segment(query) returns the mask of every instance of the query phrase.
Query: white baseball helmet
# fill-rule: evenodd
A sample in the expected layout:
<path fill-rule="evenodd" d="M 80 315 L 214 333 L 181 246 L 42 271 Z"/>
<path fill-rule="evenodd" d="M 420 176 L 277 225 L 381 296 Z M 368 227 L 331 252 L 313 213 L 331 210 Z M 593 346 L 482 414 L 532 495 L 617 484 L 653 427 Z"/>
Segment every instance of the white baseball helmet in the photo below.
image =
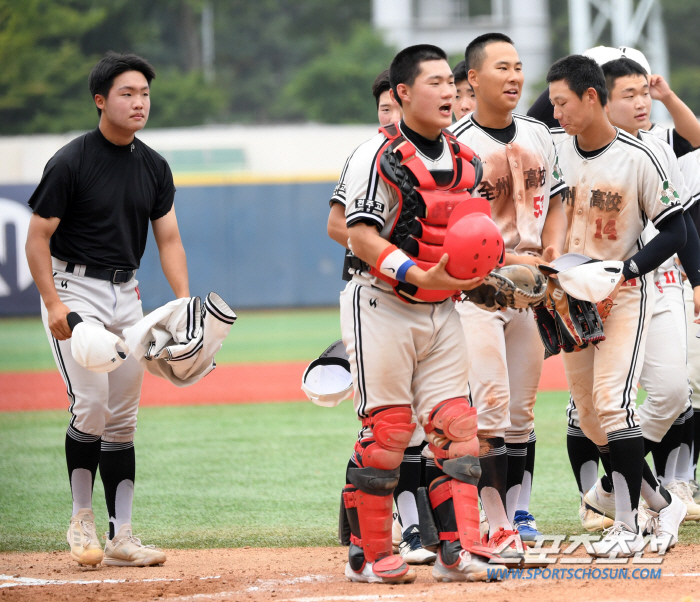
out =
<path fill-rule="evenodd" d="M 617 48 L 602 46 L 599 46 L 589 49 L 582 53 L 584 55 L 594 60 L 601 66 L 607 62 L 621 58 L 623 54 L 621 50 Z"/>
<path fill-rule="evenodd" d="M 113 371 L 125 361 L 129 353 L 128 347 L 120 337 L 106 330 L 102 326 L 84 321 L 77 313 L 72 312 L 66 317 L 72 330 L 71 347 L 71 352 L 78 365 L 97 373 L 107 373 Z"/>
<path fill-rule="evenodd" d="M 552 267 L 540 266 L 540 271 L 548 275 L 557 274 L 558 282 L 564 291 L 574 298 L 596 304 L 606 298 L 615 288 L 622 277 L 623 261 L 607 261 L 595 260 L 582 254 L 570 253 L 562 255 L 552 262 Z"/>
<path fill-rule="evenodd" d="M 312 361 L 304 372 L 301 387 L 311 402 L 323 407 L 335 407 L 352 395 L 353 385 L 350 369 L 349 359 L 342 341 L 338 340 L 326 349 L 319 358 Z"/>
<path fill-rule="evenodd" d="M 619 48 L 619 50 L 623 56 L 632 60 L 636 62 L 644 68 L 648 75 L 652 74 L 651 68 L 649 63 L 644 54 L 640 51 L 636 49 L 628 47 L 623 46 Z"/>

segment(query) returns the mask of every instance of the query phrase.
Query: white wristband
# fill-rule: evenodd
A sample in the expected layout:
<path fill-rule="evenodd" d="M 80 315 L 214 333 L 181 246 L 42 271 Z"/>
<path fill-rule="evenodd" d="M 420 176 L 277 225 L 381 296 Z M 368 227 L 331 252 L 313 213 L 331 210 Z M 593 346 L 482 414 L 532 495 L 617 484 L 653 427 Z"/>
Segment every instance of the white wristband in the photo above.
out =
<path fill-rule="evenodd" d="M 380 257 L 378 263 L 378 269 L 383 275 L 401 282 L 406 282 L 405 277 L 406 273 L 410 267 L 416 265 L 414 261 L 409 258 L 404 252 L 392 245 L 385 250 Z"/>

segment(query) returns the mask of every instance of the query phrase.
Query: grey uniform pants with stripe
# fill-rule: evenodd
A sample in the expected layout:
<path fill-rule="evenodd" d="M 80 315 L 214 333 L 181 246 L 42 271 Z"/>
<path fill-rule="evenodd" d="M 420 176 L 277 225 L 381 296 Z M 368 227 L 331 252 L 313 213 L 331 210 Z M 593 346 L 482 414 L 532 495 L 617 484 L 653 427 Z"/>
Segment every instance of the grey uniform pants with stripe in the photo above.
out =
<path fill-rule="evenodd" d="M 131 356 L 117 369 L 109 373 L 94 373 L 80 366 L 73 358 L 71 351 L 71 340 L 59 341 L 53 337 L 48 327 L 48 316 L 46 308 L 42 300 L 41 308 L 42 318 L 57 366 L 66 385 L 69 409 L 71 415 L 69 431 L 73 428 L 79 432 L 102 437 L 105 442 L 133 442 L 144 371 L 137 361 Z M 132 325 L 144 316 L 135 278 L 128 283 L 118 284 L 65 272 L 65 263 L 53 258 L 54 280 L 59 299 L 73 311 L 79 313 L 84 321 L 99 325 L 121 337 L 124 329 Z"/>

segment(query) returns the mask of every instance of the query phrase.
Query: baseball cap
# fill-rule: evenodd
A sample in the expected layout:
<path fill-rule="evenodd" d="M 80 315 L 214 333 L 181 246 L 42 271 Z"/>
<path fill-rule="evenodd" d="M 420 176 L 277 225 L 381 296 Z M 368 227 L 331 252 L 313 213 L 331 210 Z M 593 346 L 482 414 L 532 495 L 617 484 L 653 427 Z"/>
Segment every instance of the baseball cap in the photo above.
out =
<path fill-rule="evenodd" d="M 129 353 L 128 347 L 120 337 L 106 330 L 101 326 L 94 323 L 86 322 L 75 312 L 70 312 L 67 317 L 68 323 L 72 330 L 71 347 L 71 352 L 78 365 L 97 373 L 107 373 L 113 371 L 125 361 Z"/>
<path fill-rule="evenodd" d="M 324 407 L 335 407 L 352 395 L 353 385 L 350 369 L 349 359 L 342 340 L 338 340 L 331 345 L 322 353 L 320 357 L 312 361 L 306 369 L 302 378 L 302 389 L 310 400 L 317 405 Z"/>
<path fill-rule="evenodd" d="M 589 49 L 582 53 L 585 56 L 594 60 L 601 66 L 607 62 L 621 58 L 624 55 L 620 49 L 606 46 L 598 46 L 593 48 Z"/>
<path fill-rule="evenodd" d="M 598 260 L 592 259 L 584 255 L 575 253 L 569 253 L 561 256 L 552 262 L 552 267 L 546 266 L 539 266 L 540 271 L 547 275 L 556 274 L 561 288 L 573 298 L 594 303 L 598 303 L 607 297 L 615 288 L 622 277 L 623 261 Z"/>
<path fill-rule="evenodd" d="M 621 51 L 622 56 L 630 59 L 636 62 L 643 67 L 648 74 L 652 74 L 651 68 L 649 63 L 644 54 L 640 51 L 634 48 L 633 48 L 623 46 L 619 48 L 620 53 Z"/>

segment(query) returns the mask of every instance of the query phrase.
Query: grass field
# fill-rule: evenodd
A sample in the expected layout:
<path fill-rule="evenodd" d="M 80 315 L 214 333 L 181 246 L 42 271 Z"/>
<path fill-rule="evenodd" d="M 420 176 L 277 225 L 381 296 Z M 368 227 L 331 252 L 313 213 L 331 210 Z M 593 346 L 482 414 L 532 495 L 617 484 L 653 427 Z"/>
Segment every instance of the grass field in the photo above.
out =
<path fill-rule="evenodd" d="M 358 426 L 350 401 L 328 410 L 309 403 L 230 405 L 140 409 L 136 439 L 137 473 L 133 527 L 146 541 L 170 548 L 195 548 L 253 546 L 277 547 L 331 545 L 335 543 L 339 494 Z M 70 511 L 70 495 L 63 449 L 67 412 L 0 413 L 0 551 L 34 551 L 67 549 L 65 537 Z M 218 358 L 219 363 L 300 360 L 314 357 L 339 335 L 337 310 L 276 312 L 243 312 Z M 531 508 L 543 533 L 579 533 L 578 494 L 566 453 L 565 392 L 540 393 L 536 407 L 537 457 Z M 55 369 L 40 322 L 36 320 L 0 321 L 0 364 L 2 371 Z M 100 479 L 96 480 L 94 495 L 98 529 L 106 530 L 108 524 Z M 683 527 L 681 542 L 700 543 L 700 526 Z"/>

